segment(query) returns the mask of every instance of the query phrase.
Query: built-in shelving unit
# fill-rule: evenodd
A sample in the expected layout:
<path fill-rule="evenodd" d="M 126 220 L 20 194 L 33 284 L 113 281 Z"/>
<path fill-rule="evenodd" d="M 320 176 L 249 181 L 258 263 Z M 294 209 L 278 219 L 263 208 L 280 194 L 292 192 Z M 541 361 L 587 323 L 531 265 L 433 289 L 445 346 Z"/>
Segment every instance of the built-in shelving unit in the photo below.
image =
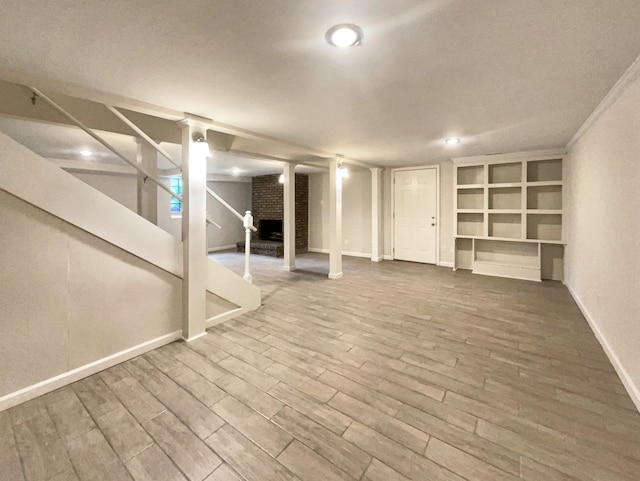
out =
<path fill-rule="evenodd" d="M 454 269 L 470 269 L 475 273 L 532 280 L 553 279 L 562 280 L 562 261 L 564 241 L 563 230 L 563 152 L 529 152 L 454 159 L 454 238 L 455 252 Z"/>

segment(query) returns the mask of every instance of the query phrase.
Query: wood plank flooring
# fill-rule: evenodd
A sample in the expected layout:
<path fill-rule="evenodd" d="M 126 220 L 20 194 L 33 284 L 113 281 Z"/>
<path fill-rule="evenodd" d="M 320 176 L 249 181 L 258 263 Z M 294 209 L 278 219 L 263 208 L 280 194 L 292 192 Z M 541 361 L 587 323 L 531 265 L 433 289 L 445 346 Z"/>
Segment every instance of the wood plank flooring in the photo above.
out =
<path fill-rule="evenodd" d="M 478 276 L 439 267 L 397 262 L 372 263 L 366 259 L 344 258 L 344 279 L 326 280 L 327 256 L 312 253 L 298 258 L 298 272 L 282 272 L 279 259 L 253 256 L 252 274 L 263 291 L 263 308 L 209 330 L 208 335 L 189 344 L 176 342 L 0 414 L 0 477 L 3 481 L 36 480 L 344 481 L 512 481 L 632 481 L 640 479 L 640 416 L 565 287 L 559 283 L 536 283 Z M 222 252 L 214 258 L 240 272 L 243 255 Z"/>

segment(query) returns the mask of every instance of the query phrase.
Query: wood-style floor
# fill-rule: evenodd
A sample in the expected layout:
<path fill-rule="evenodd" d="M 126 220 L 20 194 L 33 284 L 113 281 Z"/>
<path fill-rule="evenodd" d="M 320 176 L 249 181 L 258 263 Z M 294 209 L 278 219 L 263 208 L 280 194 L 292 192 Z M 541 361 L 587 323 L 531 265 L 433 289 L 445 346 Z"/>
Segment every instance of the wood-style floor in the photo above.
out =
<path fill-rule="evenodd" d="M 351 480 L 382 481 L 431 480 L 637 481 L 640 477 L 640 417 L 566 288 L 560 283 L 536 283 L 479 276 L 438 267 L 398 262 L 373 263 L 365 259 L 344 258 L 344 279 L 333 281 L 326 279 L 327 256 L 307 254 L 298 259 L 299 271 L 290 274 L 280 270 L 281 260 L 253 256 L 254 281 L 263 288 L 263 308 L 209 330 L 209 335 L 189 344 L 176 342 L 0 414 L 0 480 L 181 480 L 316 481 Z M 216 259 L 240 270 L 242 255 L 221 253 Z"/>

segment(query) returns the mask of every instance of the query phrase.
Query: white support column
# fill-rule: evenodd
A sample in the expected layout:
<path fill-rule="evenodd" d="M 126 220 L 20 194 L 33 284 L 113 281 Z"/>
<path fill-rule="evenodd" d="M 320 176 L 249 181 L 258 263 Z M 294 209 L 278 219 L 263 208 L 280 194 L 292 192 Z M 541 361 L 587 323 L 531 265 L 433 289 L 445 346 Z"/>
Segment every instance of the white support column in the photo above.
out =
<path fill-rule="evenodd" d="M 205 154 L 196 149 L 192 139 L 194 132 L 201 132 L 206 138 L 206 130 L 189 121 L 184 121 L 182 125 L 182 158 L 183 180 L 182 222 L 183 252 L 182 326 L 183 338 L 189 342 L 205 334 L 206 306 L 206 190 L 207 162 Z"/>
<path fill-rule="evenodd" d="M 329 162 L 329 183 L 330 193 L 329 197 L 330 211 L 329 242 L 329 262 L 330 266 L 328 278 L 332 279 L 337 279 L 343 277 L 342 268 L 342 179 L 338 170 L 338 159 L 333 158 Z"/>
<path fill-rule="evenodd" d="M 157 225 L 157 199 L 158 189 L 157 184 L 146 177 L 146 175 L 138 171 L 137 178 L 137 214 Z M 153 176 L 157 177 L 157 157 L 156 150 L 145 141 L 137 137 L 137 155 L 136 162 L 139 167 Z"/>
<path fill-rule="evenodd" d="M 287 163 L 284 168 L 284 224 L 283 228 L 284 246 L 284 260 L 283 269 L 286 271 L 293 271 L 296 269 L 295 262 L 296 247 L 295 210 L 295 164 Z"/>
<path fill-rule="evenodd" d="M 371 262 L 380 262 L 383 258 L 383 216 L 382 193 L 382 168 L 371 168 L 371 176 L 372 183 L 371 187 L 372 197 L 371 201 L 372 205 L 372 221 L 371 225 L 372 239 L 372 249 Z"/>

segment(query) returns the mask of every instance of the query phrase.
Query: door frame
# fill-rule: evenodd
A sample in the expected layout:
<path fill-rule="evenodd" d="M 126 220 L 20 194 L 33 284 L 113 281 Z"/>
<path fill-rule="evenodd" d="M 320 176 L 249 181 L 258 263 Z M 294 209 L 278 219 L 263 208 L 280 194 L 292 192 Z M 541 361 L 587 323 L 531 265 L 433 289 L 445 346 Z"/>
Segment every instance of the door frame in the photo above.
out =
<path fill-rule="evenodd" d="M 399 171 L 407 171 L 433 169 L 436 171 L 436 260 L 435 265 L 440 267 L 440 221 L 441 217 L 440 206 L 440 164 L 432 164 L 434 165 L 415 166 L 409 167 L 395 168 L 391 169 L 391 260 L 395 260 L 395 173 Z"/>

